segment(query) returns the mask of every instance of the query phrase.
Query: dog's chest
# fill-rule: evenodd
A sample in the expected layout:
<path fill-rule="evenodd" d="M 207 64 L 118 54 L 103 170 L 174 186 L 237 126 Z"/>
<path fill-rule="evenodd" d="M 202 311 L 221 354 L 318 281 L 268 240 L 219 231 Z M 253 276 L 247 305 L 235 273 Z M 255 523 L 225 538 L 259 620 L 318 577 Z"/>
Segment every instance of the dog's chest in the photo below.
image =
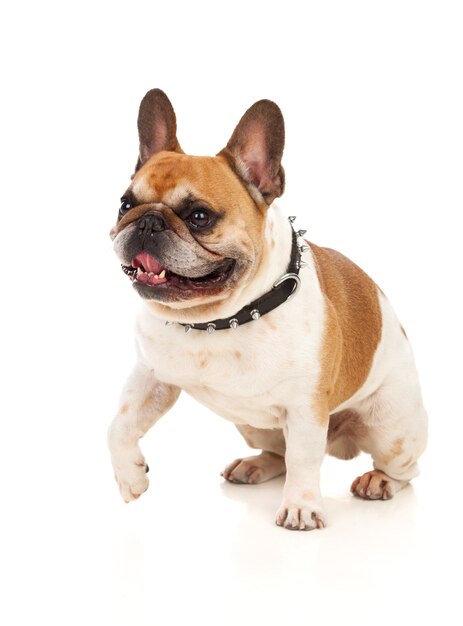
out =
<path fill-rule="evenodd" d="M 295 333 L 277 332 L 270 317 L 234 331 L 217 331 L 212 335 L 199 331 L 192 331 L 186 335 L 181 327 L 158 328 L 158 333 L 141 321 L 138 328 L 139 348 L 146 363 L 152 368 L 157 379 L 178 386 L 215 412 L 236 423 L 249 424 L 259 428 L 274 428 L 280 425 L 279 420 L 285 413 L 289 398 L 295 399 L 304 378 L 304 389 L 310 378 L 310 356 L 300 349 L 300 340 Z"/>

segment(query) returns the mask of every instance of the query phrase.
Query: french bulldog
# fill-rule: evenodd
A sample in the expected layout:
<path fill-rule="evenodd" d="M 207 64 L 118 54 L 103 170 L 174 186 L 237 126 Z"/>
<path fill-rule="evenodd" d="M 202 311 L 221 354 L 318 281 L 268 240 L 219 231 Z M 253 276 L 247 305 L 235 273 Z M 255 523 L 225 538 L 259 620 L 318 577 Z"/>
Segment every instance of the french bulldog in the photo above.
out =
<path fill-rule="evenodd" d="M 185 155 L 176 137 L 176 116 L 168 97 L 159 89 L 149 91 L 141 102 L 138 119 L 140 147 L 135 173 L 122 199 L 116 224 L 110 234 L 123 271 L 143 302 L 136 328 L 137 362 L 123 391 L 118 411 L 109 429 L 109 445 L 115 476 L 124 501 L 136 500 L 148 487 L 147 465 L 139 447 L 139 440 L 173 406 L 182 390 L 213 411 L 235 424 L 249 446 L 261 453 L 234 461 L 223 470 L 223 478 L 233 483 L 257 484 L 286 473 L 281 503 L 276 512 L 276 525 L 295 530 L 323 529 L 327 522 L 319 485 L 320 469 L 325 453 L 349 460 L 363 451 L 371 455 L 374 468 L 353 481 L 350 492 L 363 499 L 389 499 L 419 473 L 417 462 L 427 443 L 427 420 L 410 343 L 386 297 L 366 273 L 339 252 L 312 244 L 304 238 L 305 231 L 294 231 L 294 217 L 288 217 L 272 202 L 284 192 L 285 176 L 281 162 L 284 145 L 284 120 L 278 105 L 266 99 L 254 103 L 240 120 L 225 148 L 214 157 Z"/>

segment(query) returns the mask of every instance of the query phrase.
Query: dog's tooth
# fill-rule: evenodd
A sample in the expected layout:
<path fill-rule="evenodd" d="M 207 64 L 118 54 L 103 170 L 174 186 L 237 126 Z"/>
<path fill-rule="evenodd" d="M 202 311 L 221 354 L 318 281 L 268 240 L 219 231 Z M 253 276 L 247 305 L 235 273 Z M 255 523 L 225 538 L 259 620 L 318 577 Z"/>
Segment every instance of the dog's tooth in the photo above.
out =
<path fill-rule="evenodd" d="M 165 277 L 166 271 L 164 270 L 159 274 L 159 278 L 164 279 Z"/>

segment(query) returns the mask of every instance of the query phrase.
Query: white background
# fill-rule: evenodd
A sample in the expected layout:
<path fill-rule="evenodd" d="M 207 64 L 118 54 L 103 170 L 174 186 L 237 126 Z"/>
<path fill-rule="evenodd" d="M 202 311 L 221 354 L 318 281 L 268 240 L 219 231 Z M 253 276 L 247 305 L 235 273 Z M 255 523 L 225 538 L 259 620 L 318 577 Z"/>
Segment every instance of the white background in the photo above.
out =
<path fill-rule="evenodd" d="M 2 9 L 1 190 L 2 286 L 1 515 L 2 623 L 8 625 L 42 623 L 115 625 L 228 624 L 406 624 L 435 620 L 454 625 L 461 619 L 459 584 L 451 566 L 461 559 L 460 515 L 462 410 L 459 401 L 462 382 L 461 237 L 463 142 L 462 3 L 442 1 L 242 2 L 44 2 L 10 2 Z M 287 190 L 280 203 L 314 242 L 339 249 L 368 271 L 391 299 L 413 345 L 431 420 L 430 441 L 419 478 L 391 502 L 364 502 L 352 498 L 347 490 L 354 476 L 370 467 L 367 456 L 348 463 L 327 459 L 321 473 L 330 525 L 324 532 L 292 533 L 272 525 L 282 486 L 281 479 L 256 487 L 225 485 L 218 474 L 226 463 L 248 450 L 233 427 L 184 396 L 142 443 L 150 466 L 151 489 L 138 501 L 124 506 L 113 479 L 105 439 L 123 381 L 133 362 L 132 325 L 139 303 L 118 266 L 108 235 L 137 156 L 136 116 L 141 96 L 154 86 L 164 88 L 176 108 L 180 143 L 187 152 L 212 155 L 223 147 L 244 110 L 260 97 L 274 99 L 285 113 Z"/>

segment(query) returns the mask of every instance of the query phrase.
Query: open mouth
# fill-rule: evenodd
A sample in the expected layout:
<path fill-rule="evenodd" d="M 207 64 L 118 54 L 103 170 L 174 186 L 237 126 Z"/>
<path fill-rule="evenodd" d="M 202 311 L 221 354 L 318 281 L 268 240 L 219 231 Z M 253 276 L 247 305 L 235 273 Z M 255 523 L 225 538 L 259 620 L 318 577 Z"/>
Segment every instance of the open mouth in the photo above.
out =
<path fill-rule="evenodd" d="M 226 259 L 212 272 L 206 275 L 199 277 L 190 277 L 182 276 L 173 272 L 160 264 L 153 256 L 146 252 L 142 252 L 135 257 L 129 266 L 122 265 L 123 272 L 128 275 L 132 282 L 136 285 L 154 289 L 159 288 L 173 287 L 182 290 L 189 291 L 203 289 L 208 289 L 219 286 L 227 280 L 233 269 L 235 261 L 231 259 Z"/>

